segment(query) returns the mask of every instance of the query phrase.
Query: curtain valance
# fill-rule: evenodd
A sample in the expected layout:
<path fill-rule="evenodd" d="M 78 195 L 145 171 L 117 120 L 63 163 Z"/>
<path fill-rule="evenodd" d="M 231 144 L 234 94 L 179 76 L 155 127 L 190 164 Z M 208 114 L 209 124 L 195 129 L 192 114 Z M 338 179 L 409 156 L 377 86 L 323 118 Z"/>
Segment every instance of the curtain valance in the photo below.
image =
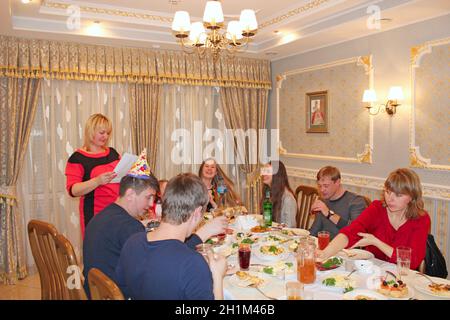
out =
<path fill-rule="evenodd" d="M 6 36 L 0 36 L 0 76 L 32 78 L 39 78 L 46 77 L 60 79 L 71 79 L 93 81 L 153 83 L 161 84 L 166 83 L 172 84 L 256 88 L 271 89 L 270 64 L 268 60 L 253 59 L 238 57 L 233 58 L 221 57 L 215 64 L 211 56 L 206 56 L 202 59 L 196 54 L 187 54 L 175 51 L 158 51 L 142 48 L 129 48 L 102 46 L 60 41 L 29 39 Z"/>

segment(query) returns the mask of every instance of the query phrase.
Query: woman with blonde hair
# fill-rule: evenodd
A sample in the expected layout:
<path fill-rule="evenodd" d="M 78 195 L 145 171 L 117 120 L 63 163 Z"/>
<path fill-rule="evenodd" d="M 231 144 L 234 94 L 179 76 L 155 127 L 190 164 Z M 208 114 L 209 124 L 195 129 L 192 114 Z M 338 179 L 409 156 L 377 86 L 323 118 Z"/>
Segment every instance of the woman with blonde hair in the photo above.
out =
<path fill-rule="evenodd" d="M 209 194 L 210 200 L 207 207 L 207 212 L 218 207 L 220 198 L 219 190 L 218 189 L 220 181 L 222 178 L 227 190 L 225 197 L 225 204 L 228 206 L 235 206 L 241 204 L 241 200 L 238 194 L 234 190 L 234 185 L 233 181 L 229 178 L 213 158 L 209 158 L 204 160 L 200 166 L 198 175 L 206 186 L 208 190 Z"/>
<path fill-rule="evenodd" d="M 414 171 L 406 168 L 400 168 L 390 173 L 384 184 L 384 192 L 381 201 L 375 200 L 348 226 L 342 228 L 336 238 L 322 251 L 318 252 L 319 260 L 323 260 L 328 258 L 344 248 L 363 247 L 374 254 L 376 258 L 393 263 L 397 262 L 396 248 L 400 246 L 411 247 L 412 253 L 410 268 L 416 270 L 425 257 L 427 236 L 430 226 L 430 219 L 428 214 L 424 209 L 420 179 Z"/>
<path fill-rule="evenodd" d="M 79 211 L 80 213 L 80 224 L 83 236 L 85 228 L 93 216 L 110 204 L 115 201 L 119 193 L 119 183 L 110 183 L 117 176 L 113 170 L 119 161 L 120 157 L 116 150 L 108 146 L 112 130 L 112 125 L 110 120 L 105 116 L 98 113 L 90 116 L 85 125 L 83 146 L 75 151 L 69 158 L 67 163 L 65 172 L 66 178 L 66 187 L 70 196 L 75 197 L 80 197 Z"/>

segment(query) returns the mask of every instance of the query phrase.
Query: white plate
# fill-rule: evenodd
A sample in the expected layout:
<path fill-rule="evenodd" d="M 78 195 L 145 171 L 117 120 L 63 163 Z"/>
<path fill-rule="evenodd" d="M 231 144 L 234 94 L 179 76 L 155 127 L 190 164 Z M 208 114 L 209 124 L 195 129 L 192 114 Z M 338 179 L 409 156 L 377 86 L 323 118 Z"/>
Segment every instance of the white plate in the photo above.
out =
<path fill-rule="evenodd" d="M 247 280 L 245 281 L 241 280 L 236 274 L 233 274 L 229 279 L 230 284 L 231 284 L 237 287 L 244 288 L 252 288 L 248 286 L 251 282 Z M 259 278 L 263 279 L 264 281 L 265 282 L 258 286 L 261 288 L 264 287 L 270 283 L 270 276 L 266 274 L 258 272 L 249 271 L 245 271 L 248 273 L 252 276 L 256 276 Z"/>
<path fill-rule="evenodd" d="M 308 230 L 297 228 L 283 228 L 283 230 L 290 231 L 296 236 L 306 236 L 310 235 L 310 232 Z"/>
<path fill-rule="evenodd" d="M 276 247 L 280 247 L 284 250 L 282 254 L 276 255 L 269 255 L 265 254 L 260 251 L 261 247 L 265 245 L 271 245 L 263 243 L 257 246 L 256 246 L 254 250 L 252 250 L 252 253 L 254 253 L 256 257 L 257 257 L 262 260 L 269 261 L 281 261 L 286 260 L 289 255 L 289 251 L 288 250 L 285 246 L 279 245 Z"/>
<path fill-rule="evenodd" d="M 368 296 L 366 297 L 372 298 L 376 300 L 388 300 L 388 298 L 381 294 L 377 292 L 371 290 L 363 289 L 355 289 L 355 290 L 348 292 L 343 295 L 343 299 L 346 300 L 355 300 L 355 297 L 359 295 Z"/>
<path fill-rule="evenodd" d="M 337 255 L 343 258 L 351 260 L 367 260 L 375 258 L 373 254 L 370 251 L 358 249 L 347 249 L 345 250 L 341 250 Z"/>
<path fill-rule="evenodd" d="M 330 278 L 337 275 L 346 277 L 350 272 L 337 270 L 335 268 L 334 272 L 330 272 L 320 277 L 319 280 L 320 286 L 325 289 L 338 292 L 343 293 L 345 289 L 344 287 L 336 286 L 327 286 L 321 282 L 325 280 L 325 279 Z M 362 287 L 364 283 L 364 279 L 360 276 L 354 273 L 350 275 L 350 279 L 354 282 L 352 286 L 355 289 Z"/>
<path fill-rule="evenodd" d="M 417 276 L 422 278 L 416 278 L 414 287 L 419 291 L 423 293 L 431 296 L 440 298 L 445 299 L 450 299 L 450 293 L 448 296 L 440 295 L 432 291 L 431 290 L 428 286 L 428 285 L 432 283 L 427 279 L 420 276 Z M 450 281 L 445 279 L 440 278 L 432 277 L 433 281 L 440 284 L 450 284 Z"/>

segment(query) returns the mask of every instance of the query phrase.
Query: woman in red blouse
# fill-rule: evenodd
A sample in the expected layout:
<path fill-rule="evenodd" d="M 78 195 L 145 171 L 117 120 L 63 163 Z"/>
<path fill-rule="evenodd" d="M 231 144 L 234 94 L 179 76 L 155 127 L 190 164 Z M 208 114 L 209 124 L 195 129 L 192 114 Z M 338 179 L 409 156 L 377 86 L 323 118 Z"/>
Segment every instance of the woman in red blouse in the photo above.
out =
<path fill-rule="evenodd" d="M 83 237 L 85 228 L 92 217 L 110 204 L 115 201 L 119 193 L 119 183 L 110 183 L 116 177 L 116 173 L 112 171 L 120 160 L 120 156 L 115 149 L 108 147 L 109 142 L 112 130 L 112 125 L 109 119 L 105 116 L 101 114 L 93 114 L 89 118 L 85 125 L 84 140 L 83 147 L 75 151 L 69 158 L 66 167 L 66 187 L 69 194 L 73 197 L 80 197 L 80 203 L 79 207 L 80 215 L 80 224 Z"/>
<path fill-rule="evenodd" d="M 396 264 L 396 247 L 401 246 L 412 247 L 411 269 L 417 269 L 425 256 L 427 235 L 430 228 L 430 217 L 424 209 L 421 186 L 418 175 L 413 170 L 402 168 L 391 172 L 384 184 L 384 194 L 381 201 L 376 200 L 367 208 L 349 225 L 341 229 L 340 232 L 324 250 L 318 252 L 318 260 L 324 260 L 333 255 L 344 248 L 363 247 L 374 254 L 376 258 Z"/>

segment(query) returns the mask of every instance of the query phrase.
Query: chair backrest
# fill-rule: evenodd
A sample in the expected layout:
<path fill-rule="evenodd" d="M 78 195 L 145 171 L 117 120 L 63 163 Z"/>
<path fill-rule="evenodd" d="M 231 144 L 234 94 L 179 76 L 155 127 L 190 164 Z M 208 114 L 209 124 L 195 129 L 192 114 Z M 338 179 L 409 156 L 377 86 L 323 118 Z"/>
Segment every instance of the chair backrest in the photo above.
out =
<path fill-rule="evenodd" d="M 57 229 L 53 225 L 49 223 L 37 220 L 31 220 L 28 224 L 28 234 L 32 253 L 38 269 L 41 285 L 41 300 L 66 300 L 74 298 L 74 293 L 71 293 L 67 286 L 67 279 L 68 277 L 66 264 L 77 265 L 75 255 L 72 247 L 69 242 L 71 252 L 66 252 L 67 244 L 68 240 L 58 233 Z M 64 256 L 70 256 L 70 261 L 65 262 Z M 80 295 L 81 299 L 84 291 Z M 65 238 L 62 241 L 61 237 Z"/>
<path fill-rule="evenodd" d="M 318 198 L 318 193 L 317 188 L 305 185 L 299 185 L 296 190 L 295 193 L 297 201 L 297 214 L 296 218 L 297 228 L 309 229 L 310 225 L 311 212 L 311 206 L 314 201 Z"/>
<path fill-rule="evenodd" d="M 366 208 L 367 207 L 372 203 L 372 201 L 369 197 L 365 196 L 361 196 L 363 197 L 366 204 Z"/>
<path fill-rule="evenodd" d="M 121 291 L 114 281 L 112 280 L 100 270 L 96 268 L 89 269 L 88 280 L 89 288 L 92 300 L 124 300 L 124 297 Z"/>
<path fill-rule="evenodd" d="M 82 273 L 78 264 L 77 258 L 72 245 L 68 239 L 62 234 L 57 234 L 55 241 L 55 245 L 59 261 L 60 271 L 64 276 L 65 281 L 68 293 L 68 299 L 73 300 L 87 300 L 87 297 L 83 287 L 83 280 Z"/>

